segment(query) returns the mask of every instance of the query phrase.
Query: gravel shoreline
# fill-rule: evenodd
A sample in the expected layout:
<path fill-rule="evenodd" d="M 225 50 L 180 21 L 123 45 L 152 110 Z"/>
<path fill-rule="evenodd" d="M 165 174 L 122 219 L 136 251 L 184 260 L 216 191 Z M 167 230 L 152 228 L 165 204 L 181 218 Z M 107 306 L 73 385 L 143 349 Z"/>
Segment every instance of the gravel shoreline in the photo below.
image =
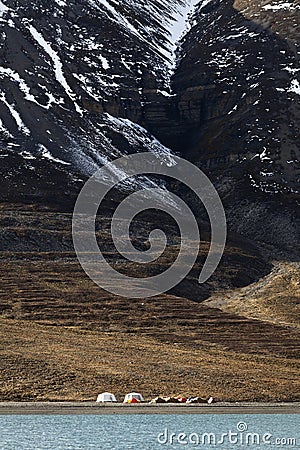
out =
<path fill-rule="evenodd" d="M 111 404 L 101 404 L 94 402 L 0 402 L 0 415 L 37 414 L 43 415 L 52 414 L 58 415 L 75 414 L 167 414 L 300 414 L 300 402 L 290 403 L 219 403 L 210 405 L 202 404 L 149 404 L 145 403 L 132 405 L 119 403 Z"/>

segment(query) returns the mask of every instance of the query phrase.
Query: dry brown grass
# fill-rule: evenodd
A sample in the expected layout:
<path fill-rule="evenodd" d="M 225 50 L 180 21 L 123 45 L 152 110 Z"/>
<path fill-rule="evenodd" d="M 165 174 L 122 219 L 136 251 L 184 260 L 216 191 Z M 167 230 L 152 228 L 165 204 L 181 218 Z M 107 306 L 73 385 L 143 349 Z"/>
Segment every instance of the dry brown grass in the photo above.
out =
<path fill-rule="evenodd" d="M 221 311 L 187 299 L 166 294 L 148 300 L 119 298 L 101 290 L 83 274 L 79 266 L 72 258 L 61 261 L 53 261 L 47 257 L 43 261 L 6 261 L 1 264 L 0 274 L 2 280 L 0 294 L 2 308 L 1 331 L 2 352 L 1 400 L 93 400 L 98 392 L 109 389 L 121 396 L 132 389 L 141 391 L 148 398 L 161 394 L 192 394 L 207 397 L 212 395 L 222 400 L 259 400 L 264 401 L 299 400 L 299 359 L 300 334 L 297 330 L 248 319 Z"/>
<path fill-rule="evenodd" d="M 246 354 L 225 350 L 220 345 L 212 345 L 204 341 L 201 348 L 191 349 L 188 345 L 167 343 L 150 337 L 119 332 L 115 333 L 82 330 L 77 328 L 52 326 L 48 327 L 31 322 L 1 319 L 2 367 L 1 400 L 93 400 L 100 391 L 107 390 L 115 392 L 120 399 L 125 393 L 134 389 L 143 392 L 146 398 L 161 394 L 196 394 L 205 397 L 212 395 L 219 399 L 235 401 L 244 400 L 258 400 L 267 401 L 300 399 L 299 394 L 299 362 L 293 359 L 280 359 L 274 356 Z"/>
<path fill-rule="evenodd" d="M 216 295 L 206 303 L 211 306 L 219 307 L 224 311 L 241 315 L 251 318 L 293 327 L 300 328 L 300 263 L 294 262 L 276 262 L 271 273 L 257 282 L 243 288 L 225 293 Z"/>
<path fill-rule="evenodd" d="M 93 400 L 100 391 L 111 390 L 120 397 L 132 389 L 141 390 L 147 399 L 160 394 L 214 396 L 222 400 L 259 400 L 264 401 L 299 400 L 299 364 L 300 330 L 296 326 L 298 307 L 291 299 L 299 294 L 298 271 L 276 270 L 263 279 L 270 267 L 254 246 L 237 238 L 228 244 L 221 266 L 207 285 L 200 287 L 196 281 L 203 255 L 180 288 L 173 292 L 148 299 L 137 299 L 117 297 L 102 290 L 86 276 L 64 240 L 70 240 L 70 216 L 61 213 L 20 211 L 3 212 L 1 241 L 0 264 L 1 384 L 0 399 L 5 400 Z M 222 307 L 228 306 L 228 312 L 200 302 L 212 292 Z M 176 249 L 175 244 L 153 270 L 165 268 Z M 102 231 L 106 251 L 109 258 L 122 266 L 105 236 Z M 208 244 L 201 248 L 207 250 Z"/>

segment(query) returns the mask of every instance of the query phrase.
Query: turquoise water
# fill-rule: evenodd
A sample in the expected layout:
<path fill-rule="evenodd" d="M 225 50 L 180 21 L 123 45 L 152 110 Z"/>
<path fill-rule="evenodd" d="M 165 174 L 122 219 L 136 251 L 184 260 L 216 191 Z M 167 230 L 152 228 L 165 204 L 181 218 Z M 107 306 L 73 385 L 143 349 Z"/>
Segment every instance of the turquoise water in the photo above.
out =
<path fill-rule="evenodd" d="M 243 449 L 295 449 L 300 450 L 300 415 L 295 415 L 147 415 L 30 415 L 0 416 L 0 450 L 86 450 L 90 449 L 109 450 L 153 450 L 167 448 L 193 448 L 226 450 Z"/>

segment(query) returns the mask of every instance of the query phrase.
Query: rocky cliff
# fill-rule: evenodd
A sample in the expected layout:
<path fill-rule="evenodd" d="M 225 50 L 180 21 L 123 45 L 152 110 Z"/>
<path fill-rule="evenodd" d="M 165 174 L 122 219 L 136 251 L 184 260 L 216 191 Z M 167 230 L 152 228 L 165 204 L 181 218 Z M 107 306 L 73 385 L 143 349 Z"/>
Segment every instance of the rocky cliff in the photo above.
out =
<path fill-rule="evenodd" d="M 171 126 L 161 120 L 158 125 L 153 122 L 154 115 L 152 110 L 148 118 L 149 128 L 159 136 L 163 142 L 201 166 L 215 181 L 227 206 L 228 220 L 233 229 L 253 239 L 262 239 L 279 245 L 288 243 L 291 249 L 299 239 L 299 202 L 300 168 L 299 134 L 300 124 L 300 104 L 299 27 L 300 7 L 299 2 L 235 1 L 212 0 L 199 3 L 191 19 L 192 28 L 184 37 L 178 50 L 178 64 L 172 80 L 173 98 L 169 99 L 164 110 Z"/>

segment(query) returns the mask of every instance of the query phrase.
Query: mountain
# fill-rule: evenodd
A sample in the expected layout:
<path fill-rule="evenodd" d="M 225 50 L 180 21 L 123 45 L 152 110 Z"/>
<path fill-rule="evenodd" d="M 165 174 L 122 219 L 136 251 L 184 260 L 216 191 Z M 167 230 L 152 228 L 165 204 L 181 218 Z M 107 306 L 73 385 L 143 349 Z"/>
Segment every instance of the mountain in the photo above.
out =
<path fill-rule="evenodd" d="M 149 105 L 150 113 L 146 120 L 147 128 L 157 135 L 164 144 L 186 156 L 210 174 L 224 200 L 231 229 L 255 240 L 265 240 L 272 244 L 288 246 L 291 250 L 296 243 L 299 252 L 299 211 L 300 155 L 299 145 L 300 113 L 299 19 L 300 9 L 299 2 L 231 1 L 212 0 L 199 3 L 191 19 L 191 30 L 185 35 L 177 52 L 178 63 L 172 81 L 172 92 L 176 95 L 170 100 L 161 105 L 159 124 L 155 122 L 156 113 L 152 111 L 155 107 Z"/>
<path fill-rule="evenodd" d="M 1 100 L 0 108 L 1 128 L 2 194 L 2 200 L 52 202 L 56 200 L 55 189 L 65 193 L 63 203 L 76 196 L 83 180 L 109 159 L 137 151 L 173 151 L 196 163 L 209 174 L 224 199 L 231 229 L 250 238 L 266 240 L 292 248 L 298 239 L 299 171 L 299 37 L 299 2 L 268 2 L 204 0 L 195 5 L 187 30 L 179 43 L 175 68 L 172 68 L 172 20 L 187 8 L 184 1 L 125 1 L 121 4 L 107 0 L 33 2 L 6 0 L 0 8 L 1 44 Z"/>
<path fill-rule="evenodd" d="M 164 149 L 157 141 L 138 125 L 141 121 L 144 92 L 166 89 L 168 78 L 166 74 L 168 37 L 165 27 L 171 20 L 171 15 L 182 2 L 136 2 L 126 1 L 119 5 L 115 2 L 85 0 L 71 2 L 57 1 L 20 2 L 10 1 L 1 4 L 1 67 L 0 71 L 1 85 L 1 116 L 2 159 L 9 170 L 9 183 L 20 183 L 19 196 L 26 199 L 26 186 L 31 170 L 35 179 L 37 173 L 41 180 L 35 189 L 31 183 L 29 188 L 32 198 L 42 196 L 51 177 L 44 176 L 44 172 L 56 170 L 61 178 L 74 180 L 73 172 L 86 177 L 108 160 L 129 152 L 152 148 Z"/>
<path fill-rule="evenodd" d="M 4 360 L 0 398 L 19 400 L 89 399 L 94 397 L 100 388 L 123 395 L 130 386 L 151 396 L 158 393 L 175 394 L 179 389 L 225 400 L 299 400 L 299 321 L 299 255 L 300 243 L 299 186 L 300 166 L 299 133 L 300 126 L 299 1 L 273 0 L 121 0 L 33 0 L 0 0 L 0 250 L 1 272 L 0 301 L 2 339 L 5 344 L 0 356 Z M 72 242 L 72 214 L 75 201 L 85 181 L 102 165 L 120 156 L 142 151 L 163 154 L 168 159 L 177 154 L 200 167 L 212 181 L 224 203 L 229 234 L 221 265 L 209 281 L 200 286 L 197 279 L 210 246 L 210 227 L 207 215 L 193 194 L 181 184 L 159 177 L 139 177 L 136 184 L 125 186 L 109 194 L 96 222 L 97 238 L 103 246 L 106 260 L 116 269 L 140 278 L 165 271 L 177 257 L 180 241 L 176 225 L 167 215 L 151 210 L 135 218 L 130 230 L 134 246 L 143 250 L 149 249 L 149 233 L 158 227 L 168 234 L 168 247 L 159 259 L 146 267 L 129 263 L 116 250 L 110 236 L 111 217 L 119 201 L 137 187 L 161 186 L 170 188 L 190 206 L 201 229 L 201 250 L 194 267 L 184 280 L 171 291 L 150 299 L 122 298 L 100 289 L 85 275 L 76 258 Z M 170 200 L 166 188 L 160 202 L 166 205 Z"/>

